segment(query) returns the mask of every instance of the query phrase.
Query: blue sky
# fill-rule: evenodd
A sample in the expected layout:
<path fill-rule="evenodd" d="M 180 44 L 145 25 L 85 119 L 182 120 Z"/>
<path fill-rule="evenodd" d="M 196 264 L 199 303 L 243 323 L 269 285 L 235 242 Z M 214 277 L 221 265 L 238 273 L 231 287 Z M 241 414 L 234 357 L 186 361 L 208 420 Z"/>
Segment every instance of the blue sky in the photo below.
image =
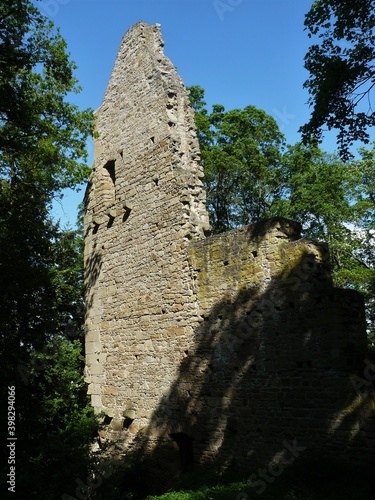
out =
<path fill-rule="evenodd" d="M 252 105 L 264 110 L 276 119 L 288 142 L 292 144 L 299 140 L 298 128 L 308 119 L 309 111 L 307 104 L 308 95 L 302 84 L 308 76 L 303 67 L 303 60 L 310 42 L 303 28 L 304 16 L 311 6 L 311 0 L 69 0 L 43 0 L 37 4 L 44 14 L 51 18 L 67 42 L 71 58 L 79 66 L 76 75 L 83 89 L 79 95 L 71 99 L 81 107 L 95 109 L 100 106 L 118 50 L 122 36 L 136 22 L 143 20 L 151 24 L 160 23 L 165 45 L 165 53 L 172 61 L 186 85 L 201 85 L 205 90 L 208 107 L 215 103 L 223 104 L 227 110 Z M 61 218 L 61 223 L 74 226 L 76 218 L 76 208 L 83 196 L 83 192 L 76 194 L 66 194 L 61 204 L 55 204 L 53 212 L 56 218 Z M 334 152 L 335 145 L 332 136 L 323 143 L 324 150 Z M 89 144 L 90 164 L 92 161 L 92 144 Z"/>

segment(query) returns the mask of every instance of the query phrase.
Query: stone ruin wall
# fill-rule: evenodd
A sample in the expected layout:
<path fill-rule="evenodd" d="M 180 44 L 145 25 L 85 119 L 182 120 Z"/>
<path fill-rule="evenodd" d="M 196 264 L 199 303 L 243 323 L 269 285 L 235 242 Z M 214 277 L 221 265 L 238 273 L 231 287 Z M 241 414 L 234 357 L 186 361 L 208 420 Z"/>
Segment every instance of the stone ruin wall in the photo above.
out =
<path fill-rule="evenodd" d="M 137 409 L 137 425 L 142 426 L 146 424 L 160 398 L 175 378 L 178 360 L 189 345 L 198 319 L 196 298 L 193 291 L 188 260 L 184 259 L 190 239 L 202 237 L 209 227 L 201 178 L 203 174 L 198 162 L 199 150 L 195 131 L 193 113 L 190 107 L 187 93 L 173 66 L 163 53 L 159 27 L 139 23 L 126 34 L 122 42 L 103 102 L 96 114 L 95 160 L 86 198 L 85 231 L 85 254 L 87 297 L 86 376 L 94 408 L 98 411 L 104 410 L 114 418 L 113 425 L 123 420 L 123 411 Z"/>
<path fill-rule="evenodd" d="M 86 379 L 95 411 L 106 413 L 109 425 L 101 437 L 113 439 L 120 447 L 154 454 L 163 468 L 178 461 L 178 447 L 184 469 L 192 462 L 219 461 L 224 465 L 232 462 L 245 465 L 278 460 L 285 440 L 296 441 L 306 449 L 346 460 L 367 461 L 374 460 L 374 402 L 371 384 L 366 378 L 360 392 L 353 376 L 364 380 L 366 340 L 363 301 L 356 292 L 332 288 L 327 245 L 300 238 L 300 224 L 278 218 L 210 237 L 193 114 L 184 85 L 170 61 L 165 57 L 159 27 L 140 22 L 124 36 L 102 104 L 96 114 L 95 162 L 86 197 L 85 224 L 86 318 Z"/>

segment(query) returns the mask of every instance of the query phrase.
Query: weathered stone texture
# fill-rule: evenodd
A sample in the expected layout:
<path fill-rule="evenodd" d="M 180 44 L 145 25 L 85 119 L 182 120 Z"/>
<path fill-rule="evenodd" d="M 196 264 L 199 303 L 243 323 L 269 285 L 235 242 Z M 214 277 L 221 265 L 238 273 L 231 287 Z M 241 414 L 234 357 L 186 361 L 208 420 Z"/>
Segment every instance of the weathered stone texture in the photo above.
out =
<path fill-rule="evenodd" d="M 95 411 L 104 411 L 111 422 L 107 433 L 100 433 L 142 453 L 153 451 L 162 464 L 178 457 L 172 439 L 178 444 L 185 470 L 193 454 L 195 461 L 216 460 L 241 464 L 272 461 L 282 450 L 285 439 L 297 440 L 301 446 L 345 459 L 373 460 L 374 410 L 371 384 L 364 374 L 366 342 L 363 301 L 358 293 L 332 288 L 327 245 L 300 238 L 300 224 L 277 218 L 208 238 L 209 228 L 193 114 L 184 85 L 170 61 L 165 57 L 159 27 L 140 22 L 129 30 L 122 42 L 104 99 L 96 115 L 95 163 L 85 199 L 86 343 L 86 378 Z M 359 388 L 353 382 L 355 376 L 365 381 Z"/>
<path fill-rule="evenodd" d="M 85 251 L 87 298 L 86 377 L 95 410 L 113 411 L 115 420 L 122 420 L 123 410 L 135 410 L 138 425 L 147 423 L 150 413 L 176 376 L 178 361 L 189 344 L 197 317 L 196 297 L 193 292 L 189 264 L 186 256 L 189 240 L 203 236 L 209 228 L 201 179 L 202 170 L 198 163 L 198 148 L 193 116 L 185 89 L 173 66 L 163 53 L 159 27 L 139 23 L 126 34 L 121 45 L 103 103 L 97 112 L 94 167 L 86 197 L 85 232 Z"/>

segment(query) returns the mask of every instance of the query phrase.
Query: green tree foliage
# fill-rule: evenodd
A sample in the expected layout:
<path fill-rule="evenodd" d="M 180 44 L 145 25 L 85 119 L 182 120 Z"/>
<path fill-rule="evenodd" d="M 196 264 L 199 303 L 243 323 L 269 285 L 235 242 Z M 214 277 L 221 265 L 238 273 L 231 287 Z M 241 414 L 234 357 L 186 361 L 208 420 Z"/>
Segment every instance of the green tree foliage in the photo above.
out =
<path fill-rule="evenodd" d="M 270 216 L 283 216 L 297 220 L 302 223 L 305 237 L 329 242 L 334 282 L 337 286 L 353 288 L 363 293 L 367 302 L 369 330 L 374 331 L 375 309 L 374 298 L 375 288 L 375 265 L 374 258 L 375 230 L 374 226 L 375 194 L 375 149 L 360 149 L 361 159 L 345 163 L 336 155 L 324 153 L 315 145 L 305 145 L 298 143 L 293 146 L 286 146 L 275 122 L 262 111 L 248 105 L 245 109 L 225 112 L 223 106 L 214 104 L 212 114 L 207 112 L 203 88 L 196 86 L 190 88 L 190 96 L 195 112 L 198 138 L 200 143 L 202 164 L 204 168 L 209 214 L 216 233 Z"/>
<path fill-rule="evenodd" d="M 336 156 L 324 153 L 318 148 L 297 144 L 290 146 L 284 156 L 284 163 L 288 171 L 288 198 L 280 202 L 280 214 L 300 221 L 304 228 L 304 233 L 307 237 L 325 241 L 329 243 L 335 283 L 338 286 L 354 288 L 362 292 L 370 300 L 372 283 L 375 269 L 372 254 L 374 239 L 371 235 L 373 225 L 368 218 L 375 207 L 367 195 L 370 185 L 361 184 L 361 176 L 367 172 L 361 160 L 345 164 Z M 374 153 L 363 149 L 363 155 L 371 157 Z"/>
<path fill-rule="evenodd" d="M 53 294 L 49 277 L 53 259 L 50 249 L 54 231 L 48 215 L 53 198 L 64 188 L 76 186 L 88 176 L 88 168 L 81 160 L 86 158 L 85 145 L 87 137 L 91 132 L 92 115 L 90 111 L 80 111 L 66 100 L 67 93 L 78 92 L 77 82 L 73 75 L 74 64 L 69 61 L 65 42 L 49 21 L 27 0 L 16 0 L 11 3 L 1 0 L 0 5 L 0 215 L 1 233 L 0 266 L 3 283 L 0 305 L 0 318 L 4 326 L 3 333 L 9 341 L 14 336 L 25 345 L 43 343 L 42 331 L 49 332 L 53 329 L 50 323 L 52 318 L 42 312 L 52 308 Z M 37 328 L 40 334 L 33 335 Z"/>
<path fill-rule="evenodd" d="M 86 465 L 93 428 L 96 424 L 88 402 L 83 380 L 82 341 L 83 306 L 82 297 L 82 238 L 76 231 L 62 231 L 50 216 L 51 202 L 65 188 L 74 188 L 87 178 L 89 170 L 84 162 L 86 158 L 85 145 L 92 128 L 92 114 L 90 110 L 82 111 L 68 101 L 69 94 L 80 91 L 73 73 L 76 66 L 68 58 L 65 42 L 53 25 L 29 0 L 0 0 L 0 342 L 2 391 L 1 400 L 5 405 L 8 386 L 16 386 L 17 422 L 17 498 L 58 498 Z M 6 477 L 7 467 L 2 473 L 2 482 Z M 7 431 L 4 423 L 2 433 Z"/>
<path fill-rule="evenodd" d="M 47 343 L 42 351 L 31 352 L 30 364 L 17 366 L 27 390 L 27 398 L 17 385 L 18 401 L 17 409 L 19 416 L 17 428 L 17 441 L 20 445 L 17 450 L 17 498 L 33 499 L 42 498 L 49 500 L 58 499 L 65 493 L 74 493 L 77 486 L 76 478 L 86 478 L 90 459 L 90 442 L 95 434 L 97 427 L 92 408 L 88 404 L 86 385 L 83 380 L 84 359 L 82 353 L 82 340 L 56 336 Z"/>
<path fill-rule="evenodd" d="M 210 115 L 205 106 L 203 88 L 190 86 L 190 98 L 196 113 L 196 121 L 201 151 L 201 160 L 205 173 L 205 186 L 207 193 L 207 201 L 214 232 L 218 232 L 241 225 L 257 221 L 273 214 L 275 202 L 282 196 L 284 187 L 282 180 L 284 176 L 281 160 L 281 150 L 285 141 L 274 119 L 254 106 L 247 106 L 243 110 L 237 109 L 226 112 L 222 105 L 214 105 Z"/>
<path fill-rule="evenodd" d="M 367 144 L 369 138 L 368 127 L 375 125 L 375 116 L 371 104 L 371 95 L 375 82 L 374 60 L 375 56 L 375 0 L 319 0 L 313 2 L 311 8 L 305 18 L 305 26 L 310 37 L 315 38 L 316 42 L 312 44 L 305 58 L 305 67 L 311 75 L 304 85 L 308 90 L 310 95 L 309 102 L 313 109 L 309 122 L 301 128 L 304 141 L 309 141 L 312 137 L 321 139 L 323 126 L 338 130 L 338 141 L 340 154 L 343 159 L 350 158 L 349 147 L 357 139 Z"/>

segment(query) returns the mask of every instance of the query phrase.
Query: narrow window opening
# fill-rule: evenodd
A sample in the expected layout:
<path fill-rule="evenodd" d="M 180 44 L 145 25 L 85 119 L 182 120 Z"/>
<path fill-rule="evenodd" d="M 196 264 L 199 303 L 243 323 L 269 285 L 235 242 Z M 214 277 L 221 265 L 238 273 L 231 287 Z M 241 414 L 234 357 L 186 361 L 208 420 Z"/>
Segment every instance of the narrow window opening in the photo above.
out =
<path fill-rule="evenodd" d="M 112 181 L 113 185 L 115 185 L 115 160 L 111 160 L 107 162 L 104 167 L 107 171 Z"/>
<path fill-rule="evenodd" d="M 111 228 L 115 219 L 114 217 L 110 216 L 109 215 L 109 219 L 107 224 L 107 228 Z"/>
<path fill-rule="evenodd" d="M 150 139 L 152 144 L 156 143 L 155 142 L 155 138 L 153 135 Z"/>
<path fill-rule="evenodd" d="M 95 223 L 94 223 L 92 232 L 93 234 L 97 234 L 97 233 L 99 229 L 99 224 Z"/>
<path fill-rule="evenodd" d="M 105 415 L 103 421 L 103 425 L 107 426 L 108 424 L 109 426 L 112 420 L 114 418 L 107 415 Z"/>
<path fill-rule="evenodd" d="M 179 450 L 181 468 L 181 472 L 184 473 L 188 472 L 192 470 L 194 465 L 193 452 L 193 438 L 184 433 L 178 432 L 170 434 L 170 437 L 177 443 Z"/>
<path fill-rule="evenodd" d="M 129 417 L 125 417 L 123 423 L 123 429 L 128 429 L 133 422 L 135 420 Z"/>
<path fill-rule="evenodd" d="M 158 178 L 154 178 L 153 180 L 156 186 L 158 186 L 159 180 Z"/>
<path fill-rule="evenodd" d="M 131 209 L 127 207 L 125 207 L 125 212 L 123 216 L 123 222 L 126 222 L 128 219 L 130 215 L 131 211 Z"/>

